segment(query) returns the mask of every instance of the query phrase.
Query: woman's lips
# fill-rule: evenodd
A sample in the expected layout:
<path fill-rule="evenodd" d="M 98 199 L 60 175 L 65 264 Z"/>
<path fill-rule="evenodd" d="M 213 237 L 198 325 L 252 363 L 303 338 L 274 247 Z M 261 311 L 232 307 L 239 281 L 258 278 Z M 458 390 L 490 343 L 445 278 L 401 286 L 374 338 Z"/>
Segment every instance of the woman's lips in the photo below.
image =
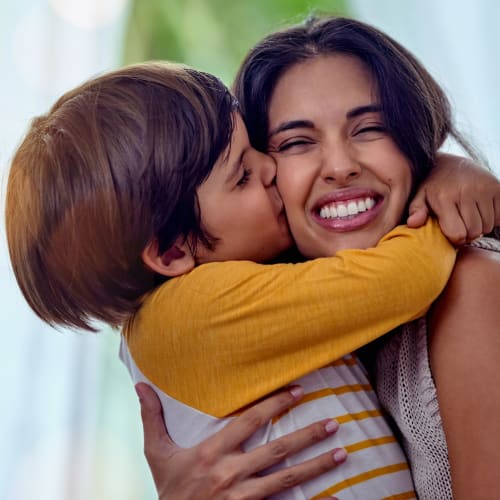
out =
<path fill-rule="evenodd" d="M 375 198 L 371 197 L 366 197 L 359 199 L 353 199 L 346 201 L 333 202 L 324 205 L 319 212 L 320 217 L 324 219 L 343 218 L 361 213 L 362 213 L 373 208 L 376 203 Z"/>
<path fill-rule="evenodd" d="M 378 215 L 384 198 L 379 194 L 372 191 L 357 189 L 350 189 L 344 191 L 334 192 L 322 197 L 316 204 L 312 212 L 312 216 L 315 222 L 328 229 L 338 231 L 350 231 L 355 230 L 371 222 Z"/>

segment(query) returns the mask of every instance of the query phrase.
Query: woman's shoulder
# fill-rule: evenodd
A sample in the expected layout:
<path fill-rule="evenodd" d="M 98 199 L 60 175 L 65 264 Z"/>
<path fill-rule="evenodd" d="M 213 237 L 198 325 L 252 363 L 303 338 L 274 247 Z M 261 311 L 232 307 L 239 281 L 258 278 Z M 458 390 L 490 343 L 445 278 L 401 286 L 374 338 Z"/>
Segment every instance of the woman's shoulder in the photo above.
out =
<path fill-rule="evenodd" d="M 431 341 L 437 338 L 446 338 L 447 342 L 461 338 L 461 335 L 479 337 L 480 333 L 486 335 L 498 333 L 498 326 L 500 319 L 500 252 L 470 245 L 462 248 L 459 252 L 456 264 L 450 279 L 445 289 L 431 309 L 429 319 L 429 330 Z"/>
<path fill-rule="evenodd" d="M 462 248 L 459 252 L 454 270 L 446 288 L 435 304 L 432 312 L 433 324 L 452 324 L 456 327 L 474 324 L 491 327 L 491 321 L 497 321 L 500 301 L 500 245 L 496 241 L 488 250 L 485 245 L 471 245 Z"/>
<path fill-rule="evenodd" d="M 498 279 L 500 271 L 500 241 L 488 238 L 484 238 L 478 240 L 472 244 L 462 247 L 458 254 L 455 268 L 452 277 L 451 282 L 455 281 L 466 280 L 471 284 L 476 283 L 476 286 L 486 285 L 496 278 L 492 284 L 498 286 L 500 283 Z"/>

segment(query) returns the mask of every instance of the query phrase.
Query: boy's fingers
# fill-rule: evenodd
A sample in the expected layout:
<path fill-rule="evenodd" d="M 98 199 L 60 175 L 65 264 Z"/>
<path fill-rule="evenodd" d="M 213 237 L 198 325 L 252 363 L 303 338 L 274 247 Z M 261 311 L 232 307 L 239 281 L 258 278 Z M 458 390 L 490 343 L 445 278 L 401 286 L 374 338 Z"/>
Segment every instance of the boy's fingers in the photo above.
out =
<path fill-rule="evenodd" d="M 478 205 L 474 200 L 468 203 L 464 203 L 461 209 L 461 215 L 465 225 L 467 232 L 467 241 L 469 242 L 478 237 L 484 233 L 482 216 Z"/>
<path fill-rule="evenodd" d="M 300 386 L 295 386 L 271 396 L 246 410 L 232 421 L 223 429 L 206 441 L 207 446 L 210 446 L 214 454 L 221 455 L 240 447 L 240 445 L 254 434 L 257 430 L 268 422 L 274 417 L 282 413 L 296 403 L 303 396 L 303 390 Z"/>
<path fill-rule="evenodd" d="M 429 208 L 427 204 L 426 193 L 425 189 L 420 189 L 417 193 L 409 206 L 409 216 L 407 222 L 408 226 L 416 228 L 424 225 L 429 215 Z"/>
<path fill-rule="evenodd" d="M 428 208 L 426 206 L 415 208 L 411 211 L 406 223 L 409 227 L 416 228 L 423 226 L 427 220 L 428 216 Z"/>
<path fill-rule="evenodd" d="M 440 217 L 438 221 L 443 234 L 455 245 L 461 245 L 467 242 L 467 228 L 461 217 L 458 207 L 450 205 L 450 209 L 449 213 Z"/>
<path fill-rule="evenodd" d="M 476 203 L 482 219 L 482 234 L 487 234 L 494 230 L 495 224 L 495 204 L 494 200 L 480 200 Z"/>

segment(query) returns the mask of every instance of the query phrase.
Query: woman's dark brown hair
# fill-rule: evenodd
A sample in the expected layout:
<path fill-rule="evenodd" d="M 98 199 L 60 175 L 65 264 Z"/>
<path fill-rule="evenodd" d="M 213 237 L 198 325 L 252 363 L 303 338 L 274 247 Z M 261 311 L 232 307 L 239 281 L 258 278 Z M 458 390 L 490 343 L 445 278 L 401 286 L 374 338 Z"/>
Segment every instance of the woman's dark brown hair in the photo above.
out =
<path fill-rule="evenodd" d="M 441 88 L 415 57 L 397 42 L 376 28 L 355 20 L 337 17 L 309 18 L 305 23 L 282 30 L 267 36 L 248 53 L 237 75 L 234 90 L 244 116 L 252 145 L 263 152 L 267 147 L 268 121 L 268 110 L 274 90 L 279 80 L 292 66 L 319 56 L 338 54 L 350 55 L 359 58 L 371 72 L 377 84 L 379 97 L 386 128 L 402 152 L 411 163 L 414 190 L 425 177 L 434 164 L 437 151 L 448 136 L 453 136 L 471 155 L 474 151 L 454 128 L 448 100 Z"/>
<path fill-rule="evenodd" d="M 95 78 L 61 97 L 46 115 L 35 118 L 26 136 L 14 156 L 7 185 L 6 220 L 8 246 L 15 275 L 25 298 L 38 316 L 48 323 L 93 330 L 93 319 L 119 326 L 139 306 L 141 297 L 155 286 L 158 278 L 142 263 L 141 252 L 154 237 L 158 239 L 160 253 L 169 248 L 179 236 L 207 246 L 213 245 L 214 238 L 203 229 L 198 208 L 196 190 L 208 176 L 217 160 L 230 144 L 235 107 L 234 100 L 225 86 L 211 75 L 174 64 L 147 63 L 129 67 Z"/>

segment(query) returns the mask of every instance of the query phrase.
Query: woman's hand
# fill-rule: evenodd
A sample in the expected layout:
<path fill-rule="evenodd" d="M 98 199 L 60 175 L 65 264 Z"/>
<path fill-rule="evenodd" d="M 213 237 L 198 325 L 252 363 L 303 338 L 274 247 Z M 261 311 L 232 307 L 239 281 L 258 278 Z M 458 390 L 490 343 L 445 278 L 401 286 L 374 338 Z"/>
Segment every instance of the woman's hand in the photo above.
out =
<path fill-rule="evenodd" d="M 418 227 L 424 224 L 430 211 L 434 213 L 445 236 L 453 243 L 458 245 L 469 242 L 483 234 L 489 234 L 494 227 L 500 225 L 500 181 L 489 171 L 476 165 L 472 160 L 448 154 L 440 154 L 435 167 L 427 179 L 423 182 L 409 207 L 409 217 L 406 224 L 411 227 Z"/>
<path fill-rule="evenodd" d="M 334 420 L 323 420 L 246 453 L 241 451 L 241 444 L 270 419 L 288 409 L 303 396 L 301 387 L 293 387 L 270 397 L 245 411 L 219 432 L 193 448 L 186 449 L 180 448 L 173 443 L 165 429 L 160 401 L 152 389 L 144 383 L 135 385 L 141 404 L 141 414 L 144 430 L 144 445 L 145 455 L 151 470 L 160 500 L 194 500 L 202 497 L 214 500 L 259 500 L 294 486 L 334 468 L 347 459 L 344 449 L 336 449 L 303 463 L 263 476 L 258 473 L 305 448 L 326 438 L 337 431 L 338 425 Z"/>

